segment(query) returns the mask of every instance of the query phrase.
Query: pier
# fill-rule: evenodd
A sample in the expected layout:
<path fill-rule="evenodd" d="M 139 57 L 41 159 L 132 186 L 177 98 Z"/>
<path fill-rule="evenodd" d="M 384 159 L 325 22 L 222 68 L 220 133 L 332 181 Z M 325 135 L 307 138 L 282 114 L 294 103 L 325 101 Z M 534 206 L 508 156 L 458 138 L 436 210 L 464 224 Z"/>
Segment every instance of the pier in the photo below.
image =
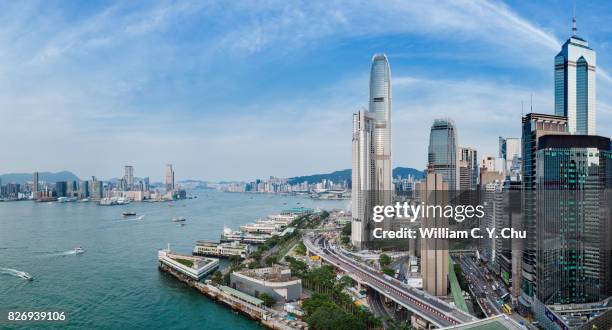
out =
<path fill-rule="evenodd" d="M 289 321 L 279 312 L 269 309 L 253 299 L 245 294 L 232 294 L 234 290 L 230 288 L 223 289 L 222 287 L 209 282 L 204 283 L 196 281 L 189 277 L 162 263 L 159 263 L 159 270 L 167 273 L 211 299 L 219 303 L 223 304 L 240 313 L 258 322 L 267 328 L 278 330 L 307 329 L 305 323 L 297 321 Z"/>

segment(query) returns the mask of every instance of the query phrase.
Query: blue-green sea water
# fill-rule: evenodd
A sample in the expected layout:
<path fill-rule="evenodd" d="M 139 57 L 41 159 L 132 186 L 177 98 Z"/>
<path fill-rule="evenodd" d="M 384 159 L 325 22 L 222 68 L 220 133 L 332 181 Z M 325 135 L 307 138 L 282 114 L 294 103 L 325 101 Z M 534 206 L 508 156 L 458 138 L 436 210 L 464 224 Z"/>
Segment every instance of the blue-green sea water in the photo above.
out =
<path fill-rule="evenodd" d="M 9 202 L 0 203 L 0 310 L 12 309 L 61 310 L 68 312 L 70 321 L 56 328 L 151 329 L 249 329 L 260 328 L 257 323 L 209 300 L 205 297 L 157 269 L 157 250 L 170 243 L 173 250 L 190 253 L 196 240 L 205 239 L 218 240 L 225 224 L 236 230 L 240 224 L 295 206 L 347 209 L 348 201 L 321 201 L 298 197 L 257 194 L 239 194 L 218 192 L 213 190 L 193 191 L 199 198 L 169 203 L 132 203 L 126 206 L 100 206 L 94 203 L 57 203 Z M 12 270 L 26 271 L 35 278 L 30 282 L 11 274 Z M 121 213 L 126 210 L 135 211 L 143 220 L 122 217 Z M 188 218 L 184 227 L 170 221 L 177 216 Z M 81 245 L 86 253 L 75 255 L 71 250 Z M 22 328 L 33 328 L 32 323 Z M 6 328 L 7 324 L 0 324 L 0 328 Z"/>

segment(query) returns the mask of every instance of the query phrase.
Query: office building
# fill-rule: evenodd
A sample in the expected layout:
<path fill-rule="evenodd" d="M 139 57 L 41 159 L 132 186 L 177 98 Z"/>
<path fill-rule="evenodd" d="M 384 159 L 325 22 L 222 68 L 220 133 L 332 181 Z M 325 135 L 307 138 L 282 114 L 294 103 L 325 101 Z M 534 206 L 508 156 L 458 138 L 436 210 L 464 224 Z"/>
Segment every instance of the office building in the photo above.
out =
<path fill-rule="evenodd" d="M 502 172 L 504 177 L 513 177 L 520 180 L 521 160 L 521 143 L 520 138 L 509 138 L 499 137 L 499 157 L 502 161 Z"/>
<path fill-rule="evenodd" d="M 385 55 L 378 54 L 373 57 L 371 66 L 370 81 L 369 110 L 356 112 L 353 117 L 352 156 L 352 226 L 351 241 L 354 246 L 360 249 L 365 247 L 365 243 L 370 241 L 370 235 L 374 225 L 369 217 L 373 205 L 385 205 L 391 203 L 393 190 L 391 166 L 391 80 L 389 64 Z"/>
<path fill-rule="evenodd" d="M 421 238 L 421 273 L 423 280 L 423 289 L 432 295 L 441 296 L 446 296 L 448 288 L 447 281 L 449 261 L 448 258 L 448 242 L 446 239 L 428 238 Z M 430 167 L 427 171 L 426 176 L 423 181 L 419 182 L 416 189 L 418 189 L 423 202 L 427 205 L 448 205 L 449 199 L 448 182 L 444 179 L 442 174 L 436 172 Z M 433 228 L 448 228 L 448 219 L 440 214 L 435 214 L 421 220 L 421 227 L 425 230 Z"/>
<path fill-rule="evenodd" d="M 79 183 L 78 198 L 82 199 L 89 198 L 90 196 L 90 189 L 89 182 L 87 181 L 80 181 Z"/>
<path fill-rule="evenodd" d="M 475 149 L 463 147 L 461 151 L 459 163 L 459 176 L 460 190 L 474 190 L 477 188 L 478 180 L 478 176 L 479 171 L 477 151 Z"/>
<path fill-rule="evenodd" d="M 532 310 L 536 319 L 546 327 L 550 326 L 549 307 L 572 304 L 574 310 L 589 309 L 587 304 L 598 303 L 612 295 L 612 265 L 610 243 L 612 235 L 610 191 L 612 187 L 612 155 L 609 138 L 591 135 L 575 135 L 569 136 L 550 135 L 539 138 L 536 154 L 536 217 L 535 292 Z"/>
<path fill-rule="evenodd" d="M 124 172 L 123 183 L 124 185 L 123 190 L 132 190 L 134 187 L 134 177 L 133 166 L 127 165 L 124 168 Z"/>
<path fill-rule="evenodd" d="M 436 119 L 431 127 L 428 154 L 428 168 L 430 168 L 435 172 L 441 174 L 443 179 L 448 185 L 448 190 L 452 191 L 456 191 L 460 189 L 459 170 L 459 165 L 460 153 L 458 147 L 458 140 L 457 131 L 454 122 L 450 119 Z"/>
<path fill-rule="evenodd" d="M 66 181 L 58 181 L 60 182 L 56 182 L 55 187 L 56 197 L 67 197 L 68 187 L 68 185 Z"/>
<path fill-rule="evenodd" d="M 536 254 L 537 250 L 536 231 L 536 201 L 536 180 L 537 176 L 536 157 L 539 139 L 546 135 L 569 135 L 567 117 L 545 114 L 529 113 L 522 118 L 522 173 L 523 177 L 522 186 L 522 191 L 523 223 L 528 235 L 524 242 L 523 253 L 523 259 L 521 273 L 521 294 L 519 298 L 519 311 L 523 314 L 530 314 L 536 291 Z"/>
<path fill-rule="evenodd" d="M 39 183 L 40 185 L 39 176 L 39 172 L 34 172 L 33 175 L 32 194 L 32 198 L 37 200 L 38 196 L 38 191 L 39 193 L 40 189 Z"/>
<path fill-rule="evenodd" d="M 568 117 L 568 127 L 570 133 L 575 134 L 596 135 L 596 52 L 590 48 L 587 41 L 577 36 L 576 21 L 574 16 L 572 30 L 572 36 L 564 43 L 560 52 L 555 56 L 554 77 L 555 115 Z"/>
<path fill-rule="evenodd" d="M 167 164 L 165 170 L 165 187 L 167 192 L 172 191 L 175 189 L 175 175 L 173 169 L 172 164 Z"/>

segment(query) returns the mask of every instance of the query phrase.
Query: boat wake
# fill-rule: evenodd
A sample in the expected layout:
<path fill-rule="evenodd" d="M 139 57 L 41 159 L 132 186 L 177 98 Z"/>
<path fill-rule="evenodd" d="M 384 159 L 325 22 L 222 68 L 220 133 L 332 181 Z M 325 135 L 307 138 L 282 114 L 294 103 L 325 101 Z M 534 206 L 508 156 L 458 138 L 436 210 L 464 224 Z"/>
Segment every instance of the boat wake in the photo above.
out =
<path fill-rule="evenodd" d="M 82 253 L 77 249 L 70 249 L 72 250 L 60 251 L 47 253 L 43 254 L 48 257 L 56 257 L 65 256 L 76 255 Z"/>
<path fill-rule="evenodd" d="M 8 268 L 0 267 L 0 274 L 5 274 L 13 276 L 22 278 L 26 280 L 32 280 L 32 276 L 26 272 L 14 269 Z"/>

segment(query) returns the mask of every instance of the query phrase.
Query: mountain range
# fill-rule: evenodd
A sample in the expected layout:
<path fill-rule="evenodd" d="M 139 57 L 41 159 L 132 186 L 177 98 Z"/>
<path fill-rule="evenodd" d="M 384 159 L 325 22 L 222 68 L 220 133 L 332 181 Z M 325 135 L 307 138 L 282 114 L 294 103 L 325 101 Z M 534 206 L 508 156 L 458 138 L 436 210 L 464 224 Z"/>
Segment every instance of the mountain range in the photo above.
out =
<path fill-rule="evenodd" d="M 305 176 L 300 176 L 289 178 L 288 181 L 290 184 L 294 184 L 301 183 L 307 181 L 310 183 L 314 183 L 322 181 L 324 179 L 330 180 L 334 182 L 341 182 L 347 180 L 351 180 L 351 169 L 344 169 L 346 170 L 335 171 L 330 173 L 324 174 L 317 174 Z M 424 177 L 424 172 L 413 168 L 401 167 L 397 167 L 392 170 L 392 175 L 394 178 L 400 176 L 398 177 L 406 178 L 410 175 L 416 179 L 420 179 Z"/>
<path fill-rule="evenodd" d="M 50 172 L 39 172 L 39 180 L 48 182 L 67 181 L 78 181 L 79 179 L 75 174 L 69 171 L 61 171 L 56 173 Z M 10 173 L 6 174 L 1 174 L 0 177 L 2 184 L 13 183 L 25 184 L 27 182 L 31 182 L 33 179 L 33 173 Z"/>

